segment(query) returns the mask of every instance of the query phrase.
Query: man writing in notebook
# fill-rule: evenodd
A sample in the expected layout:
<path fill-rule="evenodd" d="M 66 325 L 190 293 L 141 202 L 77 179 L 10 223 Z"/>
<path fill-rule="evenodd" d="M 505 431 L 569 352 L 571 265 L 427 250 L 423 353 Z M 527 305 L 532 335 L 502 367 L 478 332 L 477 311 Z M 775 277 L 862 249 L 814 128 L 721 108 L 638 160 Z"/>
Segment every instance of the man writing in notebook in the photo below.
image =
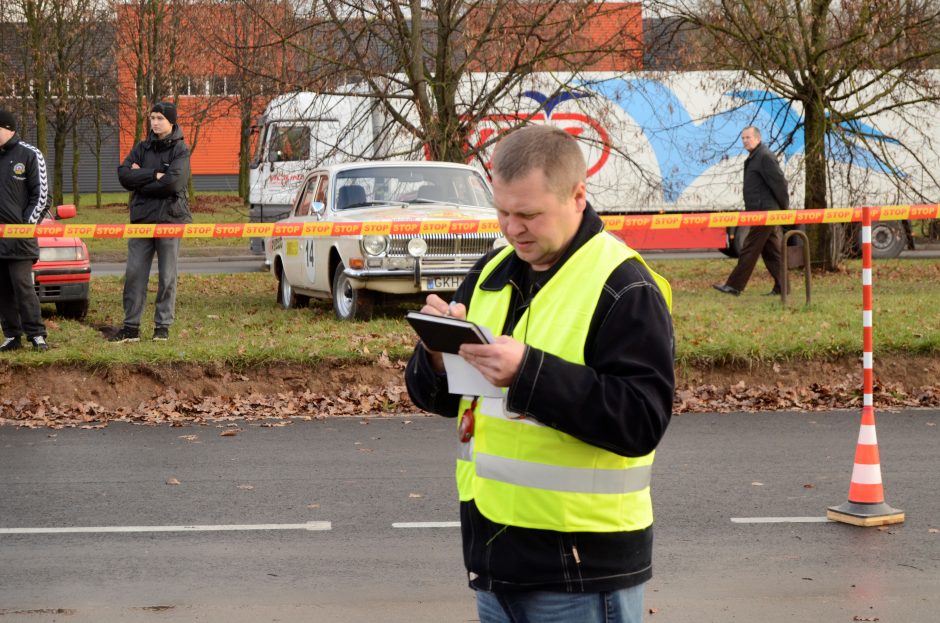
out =
<path fill-rule="evenodd" d="M 667 282 L 647 267 L 641 256 L 604 230 L 603 222 L 586 202 L 586 163 L 574 137 L 549 126 L 533 126 L 512 132 L 497 145 L 492 164 L 494 194 L 500 228 L 511 245 L 482 257 L 455 294 L 454 305 L 432 294 L 421 312 L 465 318 L 492 330 L 495 344 L 464 344 L 458 352 L 492 384 L 505 389 L 502 398 L 450 395 L 442 355 L 418 344 L 405 372 L 410 398 L 422 409 L 457 419 L 458 452 L 456 469 L 465 563 L 482 623 L 596 621 L 641 622 L 644 584 L 651 576 L 653 510 L 649 493 L 654 451 L 670 420 L 674 386 L 671 292 Z"/>

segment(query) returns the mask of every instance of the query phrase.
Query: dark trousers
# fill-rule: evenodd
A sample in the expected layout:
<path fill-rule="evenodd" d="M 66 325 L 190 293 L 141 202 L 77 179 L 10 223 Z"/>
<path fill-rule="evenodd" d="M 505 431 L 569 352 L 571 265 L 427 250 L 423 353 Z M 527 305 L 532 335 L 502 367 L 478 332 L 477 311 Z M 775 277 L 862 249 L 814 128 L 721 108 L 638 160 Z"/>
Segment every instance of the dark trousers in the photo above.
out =
<path fill-rule="evenodd" d="M 40 303 L 33 284 L 32 275 L 33 259 L 22 260 L 0 260 L 0 320 L 5 337 L 16 338 L 25 333 L 27 337 L 46 336 L 46 329 L 42 321 Z"/>
<path fill-rule="evenodd" d="M 777 226 L 752 227 L 746 238 L 736 265 L 726 282 L 727 285 L 740 291 L 744 290 L 756 265 L 758 257 L 761 257 L 774 281 L 774 292 L 780 292 L 781 286 L 780 274 L 781 270 L 781 263 L 780 246 L 782 239 L 781 228 Z"/>

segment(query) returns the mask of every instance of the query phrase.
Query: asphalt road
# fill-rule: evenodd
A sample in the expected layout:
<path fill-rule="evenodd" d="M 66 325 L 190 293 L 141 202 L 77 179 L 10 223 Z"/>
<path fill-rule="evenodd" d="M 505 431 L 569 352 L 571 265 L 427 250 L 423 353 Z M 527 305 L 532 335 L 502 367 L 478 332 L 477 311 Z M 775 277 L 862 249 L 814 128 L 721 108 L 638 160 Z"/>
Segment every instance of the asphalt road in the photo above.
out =
<path fill-rule="evenodd" d="M 323 420 L 274 429 L 242 424 L 239 435 L 222 437 L 218 427 L 150 428 L 116 424 L 100 431 L 0 429 L 0 622 L 220 621 L 225 623 L 350 621 L 455 622 L 476 620 L 472 595 L 465 585 L 456 522 L 452 421 L 415 415 L 410 418 Z M 883 529 L 862 528 L 824 521 L 826 508 L 846 501 L 860 419 L 852 412 L 690 415 L 675 418 L 657 455 L 653 486 L 657 526 L 654 578 L 647 587 L 647 620 L 655 623 L 744 621 L 769 623 L 863 621 L 933 623 L 940 608 L 940 500 L 936 483 L 940 468 L 940 410 L 878 414 L 878 432 L 887 501 L 907 511 L 907 523 Z M 402 522 L 443 522 L 437 527 L 397 527 Z M 98 528 L 90 532 L 48 533 L 48 529 Z"/>

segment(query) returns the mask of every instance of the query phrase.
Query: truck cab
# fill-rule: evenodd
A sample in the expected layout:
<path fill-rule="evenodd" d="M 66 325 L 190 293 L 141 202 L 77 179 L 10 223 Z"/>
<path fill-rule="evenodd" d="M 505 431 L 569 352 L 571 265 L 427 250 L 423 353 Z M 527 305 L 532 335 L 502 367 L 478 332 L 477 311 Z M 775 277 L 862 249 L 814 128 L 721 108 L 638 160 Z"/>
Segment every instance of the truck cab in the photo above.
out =
<path fill-rule="evenodd" d="M 276 96 L 268 105 L 254 127 L 258 135 L 255 152 L 249 166 L 250 222 L 275 222 L 287 216 L 300 185 L 309 171 L 321 165 L 377 157 L 375 124 L 373 117 L 377 113 L 374 101 L 353 95 L 333 96 L 307 92 L 297 92 Z M 263 240 L 255 237 L 251 242 L 251 251 L 256 254 L 264 254 Z"/>

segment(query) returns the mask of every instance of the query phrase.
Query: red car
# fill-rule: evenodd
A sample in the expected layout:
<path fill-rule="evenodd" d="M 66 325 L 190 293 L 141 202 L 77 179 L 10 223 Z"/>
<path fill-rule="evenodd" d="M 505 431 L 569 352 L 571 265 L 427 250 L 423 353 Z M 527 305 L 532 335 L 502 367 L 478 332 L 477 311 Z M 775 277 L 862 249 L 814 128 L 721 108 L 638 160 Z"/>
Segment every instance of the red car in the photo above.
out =
<path fill-rule="evenodd" d="M 39 259 L 33 266 L 34 284 L 40 303 L 55 303 L 57 314 L 65 318 L 82 319 L 88 311 L 90 294 L 90 261 L 87 247 L 82 239 L 74 237 L 39 237 L 38 241 L 39 249 Z M 76 214 L 75 205 L 60 205 L 54 209 L 55 217 L 50 216 L 47 220 L 73 218 Z"/>

